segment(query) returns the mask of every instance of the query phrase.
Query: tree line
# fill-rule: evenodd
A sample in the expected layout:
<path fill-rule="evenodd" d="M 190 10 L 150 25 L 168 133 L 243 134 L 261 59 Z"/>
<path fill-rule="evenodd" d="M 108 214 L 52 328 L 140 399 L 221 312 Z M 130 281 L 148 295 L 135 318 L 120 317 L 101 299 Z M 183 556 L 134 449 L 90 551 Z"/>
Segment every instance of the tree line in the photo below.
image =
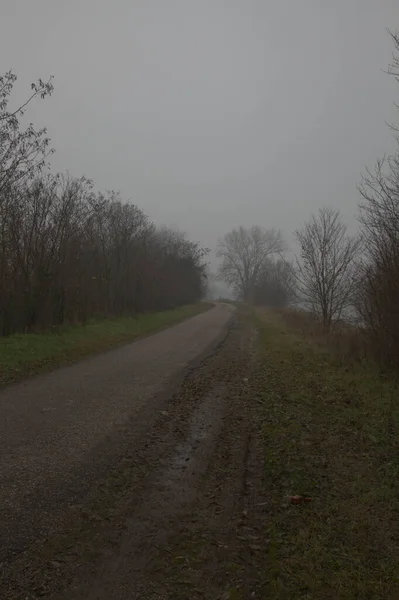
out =
<path fill-rule="evenodd" d="M 69 175 L 51 174 L 48 168 L 48 158 L 53 151 L 46 129 L 36 130 L 33 125 L 22 127 L 21 118 L 31 101 L 49 97 L 53 91 L 52 79 L 32 84 L 31 93 L 21 107 L 10 109 L 10 99 L 16 79 L 15 73 L 9 72 L 0 78 L 0 335 L 37 330 L 76 322 L 83 323 L 92 317 L 131 315 L 139 311 L 161 310 L 198 301 L 203 296 L 206 284 L 206 250 L 179 231 L 156 226 L 136 205 L 123 201 L 116 192 L 101 193 L 96 191 L 92 182 L 84 177 L 76 178 Z"/>
<path fill-rule="evenodd" d="M 239 299 L 250 302 L 276 307 L 283 307 L 292 304 L 313 314 L 322 324 L 326 331 L 330 331 L 343 321 L 356 321 L 374 354 L 384 363 L 397 368 L 399 361 L 399 146 L 393 154 L 378 161 L 374 169 L 367 170 L 358 188 L 360 196 L 357 234 L 350 235 L 339 211 L 332 208 L 322 208 L 293 234 L 299 251 L 292 261 L 287 260 L 285 244 L 281 232 L 256 226 L 248 229 L 241 227 L 230 232 L 218 243 L 218 254 L 221 261 L 218 275 L 231 285 Z M 395 50 L 388 72 L 399 82 L 399 32 L 390 32 Z"/>

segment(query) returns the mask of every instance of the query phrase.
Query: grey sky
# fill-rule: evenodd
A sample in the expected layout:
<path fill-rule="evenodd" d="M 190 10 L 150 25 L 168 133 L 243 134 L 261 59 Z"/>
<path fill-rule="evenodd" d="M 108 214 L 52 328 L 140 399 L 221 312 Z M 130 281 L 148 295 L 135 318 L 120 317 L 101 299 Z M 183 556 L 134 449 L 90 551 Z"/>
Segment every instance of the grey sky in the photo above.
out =
<path fill-rule="evenodd" d="M 393 103 L 399 96 L 395 82 L 382 72 L 391 58 L 392 46 L 384 28 L 399 28 L 399 0 L 129 0 L 0 0 L 0 43 L 1 71 L 13 69 L 19 77 L 16 98 L 24 98 L 31 80 L 53 74 L 56 91 L 52 98 L 29 108 L 29 116 L 37 125 L 46 124 L 57 152 L 53 159 L 53 168 L 92 178 L 99 189 L 115 189 L 137 204 L 157 222 L 178 226 L 203 244 L 214 248 L 218 237 L 236 225 L 279 226 L 287 236 L 322 204 L 339 207 L 353 224 L 358 197 L 356 185 L 365 164 L 372 165 L 379 156 L 393 148 L 392 135 L 383 122 L 395 119 Z"/>

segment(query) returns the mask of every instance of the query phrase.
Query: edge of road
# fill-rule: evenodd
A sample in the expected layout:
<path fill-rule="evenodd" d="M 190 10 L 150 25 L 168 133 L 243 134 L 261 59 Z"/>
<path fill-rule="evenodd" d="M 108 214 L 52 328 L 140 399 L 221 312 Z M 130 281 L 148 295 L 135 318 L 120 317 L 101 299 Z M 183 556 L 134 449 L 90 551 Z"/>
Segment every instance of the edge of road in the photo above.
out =
<path fill-rule="evenodd" d="M 211 302 L 205 302 L 206 308 L 196 314 L 185 316 L 180 320 L 170 323 L 148 332 L 145 331 L 134 336 L 130 339 L 128 338 L 113 342 L 100 348 L 94 348 L 78 356 L 74 357 L 73 356 L 51 360 L 40 365 L 32 365 L 31 370 L 24 371 L 22 366 L 19 374 L 3 382 L 0 379 L 0 392 L 5 389 L 50 373 L 62 368 L 71 366 L 91 359 L 97 356 L 103 355 L 125 346 L 130 345 L 191 320 L 201 315 L 213 310 L 216 306 L 225 303 Z"/>

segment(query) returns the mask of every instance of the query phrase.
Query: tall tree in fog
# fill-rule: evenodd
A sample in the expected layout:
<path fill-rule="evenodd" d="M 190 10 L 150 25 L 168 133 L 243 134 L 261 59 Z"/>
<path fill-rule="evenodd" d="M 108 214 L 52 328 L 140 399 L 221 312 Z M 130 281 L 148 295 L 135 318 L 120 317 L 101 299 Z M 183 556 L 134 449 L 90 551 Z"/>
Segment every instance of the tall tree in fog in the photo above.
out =
<path fill-rule="evenodd" d="M 303 305 L 319 316 L 326 329 L 330 329 L 337 320 L 341 318 L 346 308 L 352 303 L 355 283 L 354 262 L 360 250 L 360 238 L 347 235 L 347 227 L 342 221 L 338 210 L 323 208 L 301 228 L 295 231 L 295 236 L 300 248 L 300 255 L 296 257 L 296 275 L 298 296 Z"/>
<path fill-rule="evenodd" d="M 245 301 L 252 300 L 255 287 L 265 261 L 269 258 L 284 251 L 285 245 L 280 231 L 273 229 L 264 229 L 258 226 L 254 226 L 248 229 L 241 227 L 234 229 L 225 235 L 218 245 L 217 255 L 221 260 L 218 276 L 231 286 L 239 298 Z"/>

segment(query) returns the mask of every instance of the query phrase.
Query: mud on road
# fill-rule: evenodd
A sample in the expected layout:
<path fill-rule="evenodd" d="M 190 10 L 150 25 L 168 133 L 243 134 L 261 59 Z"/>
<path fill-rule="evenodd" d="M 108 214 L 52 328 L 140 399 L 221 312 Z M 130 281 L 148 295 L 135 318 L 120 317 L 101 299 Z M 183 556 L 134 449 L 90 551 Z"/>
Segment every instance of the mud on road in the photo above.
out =
<path fill-rule="evenodd" d="M 129 440 L 117 465 L 95 483 L 83 502 L 70 504 L 46 536 L 9 564 L 4 564 L 0 596 L 7 599 L 32 600 L 45 597 L 57 600 L 200 599 L 241 599 L 262 597 L 262 585 L 266 577 L 265 521 L 267 508 L 266 487 L 262 477 L 263 450 L 260 435 L 260 401 L 255 394 L 258 368 L 256 352 L 256 332 L 245 318 L 235 315 L 225 336 L 206 357 L 192 365 L 185 377 L 170 395 L 151 424 L 143 428 L 143 435 Z"/>

